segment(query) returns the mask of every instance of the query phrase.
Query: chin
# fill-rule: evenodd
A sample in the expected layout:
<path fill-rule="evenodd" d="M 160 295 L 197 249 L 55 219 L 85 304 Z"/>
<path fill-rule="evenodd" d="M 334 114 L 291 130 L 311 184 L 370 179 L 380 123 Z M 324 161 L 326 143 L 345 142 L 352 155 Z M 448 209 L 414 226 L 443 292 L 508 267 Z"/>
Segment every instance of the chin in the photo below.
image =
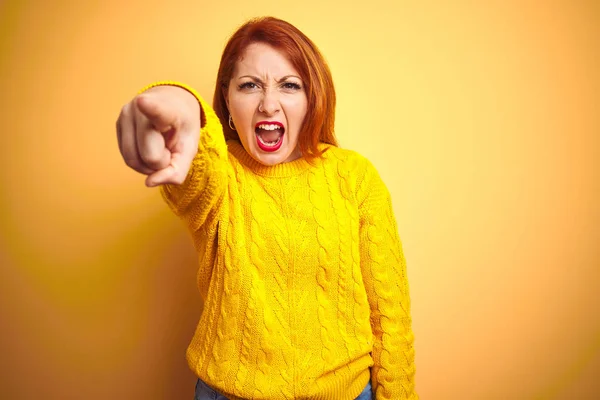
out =
<path fill-rule="evenodd" d="M 282 152 L 283 149 L 281 149 L 275 153 L 268 154 L 261 151 L 257 149 L 255 149 L 252 155 L 255 160 L 262 164 L 266 166 L 273 166 L 284 162 L 289 158 L 290 154 Z"/>
<path fill-rule="evenodd" d="M 290 159 L 293 155 L 295 153 L 293 149 L 290 149 L 289 141 L 285 140 L 287 139 L 285 136 L 282 138 L 283 142 L 279 148 L 275 151 L 271 152 L 265 151 L 259 147 L 259 145 L 255 142 L 251 143 L 247 152 L 258 162 L 266 166 L 272 166 L 283 163 L 289 160 L 290 161 L 294 160 L 295 158 Z M 257 141 L 256 137 L 252 137 L 253 141 Z"/>

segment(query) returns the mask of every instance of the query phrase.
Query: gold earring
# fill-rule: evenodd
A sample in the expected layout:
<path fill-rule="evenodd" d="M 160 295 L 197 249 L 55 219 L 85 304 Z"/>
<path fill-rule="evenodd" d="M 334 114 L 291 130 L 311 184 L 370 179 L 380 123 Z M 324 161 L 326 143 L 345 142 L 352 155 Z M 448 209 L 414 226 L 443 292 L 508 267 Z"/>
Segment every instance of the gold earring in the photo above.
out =
<path fill-rule="evenodd" d="M 230 113 L 229 115 L 228 124 L 231 130 L 236 131 L 235 126 L 233 126 L 233 123 L 232 118 Z"/>

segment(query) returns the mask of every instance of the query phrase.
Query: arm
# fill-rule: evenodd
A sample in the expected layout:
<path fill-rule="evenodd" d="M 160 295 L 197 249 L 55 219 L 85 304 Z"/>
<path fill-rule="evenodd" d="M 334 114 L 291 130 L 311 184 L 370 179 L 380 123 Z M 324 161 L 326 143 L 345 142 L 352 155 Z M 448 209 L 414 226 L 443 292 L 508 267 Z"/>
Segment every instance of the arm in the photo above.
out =
<path fill-rule="evenodd" d="M 178 86 L 188 91 L 197 99 L 200 106 L 201 128 L 197 152 L 193 160 L 184 182 L 180 185 L 172 184 L 165 184 L 160 187 L 162 196 L 174 213 L 184 220 L 192 231 L 198 230 L 221 204 L 227 187 L 227 177 L 228 155 L 227 147 L 220 122 L 214 111 L 193 88 L 181 83 L 168 81 L 155 83 L 144 89 L 144 91 L 156 86 L 163 85 Z"/>
<path fill-rule="evenodd" d="M 414 339 L 411 323 L 409 287 L 406 270 L 406 265 L 398 233 L 389 193 L 374 167 L 367 161 L 364 178 L 359 188 L 358 197 L 359 201 L 361 269 L 371 311 L 371 325 L 375 340 L 372 353 L 374 364 L 372 368 L 372 385 L 375 400 L 383 400 L 418 399 L 415 389 L 414 378 L 415 372 L 413 343 Z"/>

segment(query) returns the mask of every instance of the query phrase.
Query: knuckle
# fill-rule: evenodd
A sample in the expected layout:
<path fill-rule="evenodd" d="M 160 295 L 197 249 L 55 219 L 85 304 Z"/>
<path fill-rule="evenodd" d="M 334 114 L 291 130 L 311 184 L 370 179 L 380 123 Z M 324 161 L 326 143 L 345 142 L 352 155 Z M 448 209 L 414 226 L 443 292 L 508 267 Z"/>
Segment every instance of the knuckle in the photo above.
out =
<path fill-rule="evenodd" d="M 127 157 L 124 156 L 123 159 L 126 165 L 131 168 L 136 170 L 139 168 L 139 164 L 137 160 L 135 158 Z"/>
<path fill-rule="evenodd" d="M 140 155 L 140 157 L 145 164 L 152 165 L 158 164 L 161 162 L 161 158 L 159 153 L 155 151 L 148 151 Z"/>
<path fill-rule="evenodd" d="M 121 109 L 120 115 L 119 119 L 124 118 L 129 118 L 131 115 L 131 103 L 126 103 Z"/>
<path fill-rule="evenodd" d="M 128 105 L 134 108 L 135 109 L 137 109 L 137 105 L 140 98 L 141 98 L 143 94 L 137 94 Z"/>

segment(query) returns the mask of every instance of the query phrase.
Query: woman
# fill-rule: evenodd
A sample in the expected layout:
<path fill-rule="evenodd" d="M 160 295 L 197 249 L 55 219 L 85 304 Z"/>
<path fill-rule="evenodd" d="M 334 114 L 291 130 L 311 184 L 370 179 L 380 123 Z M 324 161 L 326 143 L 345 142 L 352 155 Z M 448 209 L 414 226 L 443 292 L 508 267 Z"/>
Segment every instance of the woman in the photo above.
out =
<path fill-rule="evenodd" d="M 198 285 L 205 306 L 186 356 L 190 367 L 199 377 L 195 399 L 371 399 L 412 399 L 418 398 L 414 390 L 414 354 L 406 267 L 387 189 L 369 161 L 354 152 L 338 148 L 333 134 L 335 95 L 330 71 L 314 43 L 289 23 L 273 18 L 261 18 L 247 22 L 230 39 L 221 58 L 212 108 L 191 88 L 176 82 L 160 82 L 152 85 L 123 108 L 117 124 L 120 150 L 128 166 L 148 176 L 147 186 L 161 185 L 161 193 L 171 209 L 187 223 L 199 255 Z"/>

